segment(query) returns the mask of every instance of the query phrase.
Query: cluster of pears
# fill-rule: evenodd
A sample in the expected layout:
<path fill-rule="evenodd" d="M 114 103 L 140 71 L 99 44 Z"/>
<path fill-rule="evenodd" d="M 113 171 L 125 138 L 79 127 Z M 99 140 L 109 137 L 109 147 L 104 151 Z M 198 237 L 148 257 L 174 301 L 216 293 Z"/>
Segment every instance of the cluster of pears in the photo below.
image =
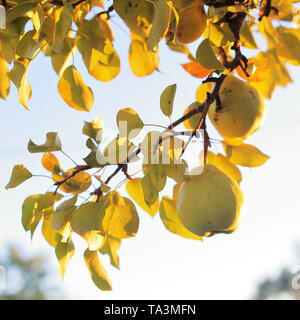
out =
<path fill-rule="evenodd" d="M 237 227 L 239 222 L 240 212 L 243 201 L 243 196 L 239 184 L 231 177 L 215 165 L 209 164 L 205 164 L 202 173 L 194 171 L 200 168 L 195 168 L 187 178 L 180 186 L 177 197 L 176 206 L 179 218 L 184 226 L 193 233 L 202 236 L 209 236 L 219 233 L 232 233 Z M 215 102 L 210 108 L 208 114 L 211 121 L 220 134 L 227 140 L 237 139 L 244 140 L 254 132 L 260 128 L 265 114 L 265 109 L 264 100 L 260 92 L 250 84 L 230 75 L 225 78 L 221 86 L 219 94 L 221 103 L 221 108 L 219 111 Z"/>

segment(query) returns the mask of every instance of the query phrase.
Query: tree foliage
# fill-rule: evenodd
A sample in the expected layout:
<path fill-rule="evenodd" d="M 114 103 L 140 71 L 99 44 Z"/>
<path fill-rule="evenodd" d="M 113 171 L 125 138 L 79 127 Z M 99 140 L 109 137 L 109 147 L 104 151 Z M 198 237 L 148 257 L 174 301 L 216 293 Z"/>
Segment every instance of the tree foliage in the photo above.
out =
<path fill-rule="evenodd" d="M 188 61 L 181 66 L 190 75 L 203 80 L 196 93 L 196 101 L 187 108 L 179 119 L 171 121 L 176 99 L 176 84 L 172 84 L 163 91 L 160 98 L 161 113 L 170 121 L 161 131 L 151 131 L 142 136 L 146 121 L 134 109 L 120 109 L 115 120 L 119 133 L 108 145 L 103 145 L 103 120 L 99 118 L 84 123 L 82 134 L 87 137 L 86 144 L 89 151 L 82 164 L 72 163 L 71 167 L 63 169 L 59 161 L 59 155 L 65 155 L 61 141 L 55 132 L 47 133 L 45 142 L 39 145 L 30 140 L 28 144 L 28 152 L 41 154 L 42 167 L 51 174 L 53 189 L 45 194 L 32 195 L 25 199 L 22 210 L 22 222 L 25 230 L 33 235 L 37 226 L 42 223 L 42 232 L 47 242 L 54 247 L 63 276 L 74 251 L 73 236 L 79 234 L 87 243 L 84 259 L 95 284 L 102 290 L 111 290 L 112 285 L 98 255 L 109 255 L 111 264 L 119 269 L 118 251 L 122 239 L 134 237 L 138 231 L 139 219 L 136 205 L 152 216 L 158 212 L 166 229 L 182 237 L 199 240 L 223 232 L 214 229 L 204 234 L 194 233 L 182 223 L 177 211 L 183 183 L 190 179 L 186 174 L 189 165 L 182 158 L 193 138 L 199 139 L 199 129 L 203 134 L 204 144 L 203 163 L 215 166 L 235 184 L 241 184 L 242 176 L 239 167 L 257 167 L 265 163 L 269 157 L 253 145 L 248 144 L 243 141 L 261 127 L 265 111 L 264 98 L 270 99 L 277 86 L 285 86 L 291 82 L 288 65 L 300 65 L 300 35 L 298 1 L 284 0 L 115 0 L 106 8 L 102 0 L 63 1 L 59 0 L 13 1 L 3 0 L 2 4 L 6 11 L 6 28 L 0 31 L 0 97 L 4 99 L 8 96 L 11 82 L 16 86 L 21 104 L 27 109 L 32 92 L 27 76 L 30 64 L 41 53 L 51 59 L 52 65 L 58 77 L 58 91 L 67 105 L 76 110 L 90 111 L 94 102 L 93 90 L 86 85 L 72 57 L 78 51 L 89 74 L 97 80 L 104 82 L 113 80 L 120 72 L 120 58 L 114 47 L 114 36 L 110 21 L 118 16 L 131 33 L 127 59 L 132 73 L 138 77 L 148 76 L 159 70 L 159 47 L 165 43 L 170 50 L 170 54 L 181 53 Z M 208 118 L 223 137 L 224 154 L 209 152 L 210 140 L 206 125 Z M 22 165 L 16 165 L 13 169 L 11 179 L 5 188 L 13 188 L 35 175 Z M 141 170 L 137 173 L 131 173 L 130 164 L 142 158 Z M 174 187 L 172 198 L 165 195 L 167 181 L 171 181 Z M 197 41 L 198 46 L 194 53 L 189 49 L 188 44 Z M 122 174 L 125 179 L 118 184 L 113 184 L 114 178 Z M 121 185 L 126 185 L 127 195 L 120 191 Z M 79 195 L 89 194 L 83 202 Z M 176 130 L 179 125 L 184 125 L 185 130 Z M 136 146 L 135 137 L 143 141 Z"/>

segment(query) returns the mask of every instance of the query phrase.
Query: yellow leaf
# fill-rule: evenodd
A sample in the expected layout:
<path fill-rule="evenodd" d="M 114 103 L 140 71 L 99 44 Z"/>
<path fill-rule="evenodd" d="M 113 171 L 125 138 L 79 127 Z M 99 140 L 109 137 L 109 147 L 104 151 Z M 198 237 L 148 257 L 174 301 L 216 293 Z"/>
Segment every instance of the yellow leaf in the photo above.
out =
<path fill-rule="evenodd" d="M 93 281 L 98 288 L 105 291 L 110 291 L 112 290 L 112 286 L 107 274 L 99 259 L 97 251 L 91 251 L 87 248 L 84 254 L 84 259 Z"/>
<path fill-rule="evenodd" d="M 113 192 L 111 196 L 115 198 L 118 198 L 117 202 L 111 202 L 109 206 L 105 209 L 105 215 L 102 224 L 105 235 L 110 235 L 114 237 L 119 239 L 133 237 L 136 235 L 138 228 L 139 224 L 139 220 L 136 209 L 133 203 L 128 199 L 120 196 L 117 192 Z"/>
<path fill-rule="evenodd" d="M 67 68 L 68 64 L 73 56 L 75 51 L 74 46 L 74 39 L 68 38 L 67 37 L 64 41 L 62 48 L 59 53 L 54 52 L 51 56 L 51 60 L 53 68 L 58 75 L 61 76 L 66 68 Z"/>
<path fill-rule="evenodd" d="M 160 206 L 160 217 L 163 223 L 167 230 L 180 236 L 185 238 L 198 240 L 202 240 L 202 237 L 198 236 L 194 234 L 184 227 L 179 218 L 176 209 L 176 202 L 172 199 L 168 197 L 163 197 Z"/>
<path fill-rule="evenodd" d="M 207 83 L 202 83 L 198 88 L 196 92 L 196 100 L 200 103 L 204 103 L 207 98 L 207 94 L 212 92 L 212 91 L 214 87 L 214 83 L 210 82 L 205 82 Z"/>
<path fill-rule="evenodd" d="M 12 173 L 9 181 L 5 188 L 8 189 L 17 187 L 19 185 L 28 179 L 32 177 L 32 175 L 30 171 L 23 165 L 15 165 L 12 171 Z"/>
<path fill-rule="evenodd" d="M 76 168 L 72 168 L 61 174 L 58 174 L 54 172 L 52 175 L 53 180 L 57 183 L 62 181 L 67 178 L 70 177 L 67 181 L 60 185 L 59 188 L 63 191 L 69 193 L 76 194 L 81 193 L 85 191 L 90 187 L 91 183 L 91 176 L 86 172 L 82 171 L 77 173 L 73 176 L 71 175 L 77 170 Z"/>
<path fill-rule="evenodd" d="M 42 157 L 42 159 L 41 161 L 44 168 L 50 172 L 58 172 L 62 169 L 60 169 L 60 165 L 58 160 L 55 155 L 49 152 L 45 152 Z"/>
<path fill-rule="evenodd" d="M 14 65 L 9 74 L 10 78 L 11 79 L 18 90 L 18 94 L 20 103 L 27 109 L 29 109 L 27 102 L 31 97 L 32 92 L 31 87 L 27 80 L 27 71 L 30 61 L 27 59 L 19 59 L 14 61 Z"/>
<path fill-rule="evenodd" d="M 154 48 L 166 34 L 167 33 L 171 18 L 171 14 L 173 5 L 172 1 L 160 0 L 152 0 L 151 2 L 153 3 L 154 7 L 154 16 L 151 29 L 147 40 L 147 45 L 149 50 L 152 51 Z"/>
<path fill-rule="evenodd" d="M 142 40 L 133 39 L 130 46 L 129 53 L 129 61 L 131 69 L 134 75 L 139 77 L 143 77 L 152 74 L 157 68 L 158 70 L 159 60 L 157 52 L 153 52 L 148 50 L 146 45 Z"/>
<path fill-rule="evenodd" d="M 34 10 L 38 4 L 38 2 L 34 1 L 26 1 L 19 3 L 10 8 L 7 13 L 6 20 L 8 24 L 12 22 L 21 17 L 25 17 L 26 16 L 30 18 L 32 18 Z"/>
<path fill-rule="evenodd" d="M 211 152 L 207 152 L 207 164 L 211 164 L 216 166 L 217 167 L 225 173 L 230 176 L 239 183 L 242 181 L 242 175 L 240 171 L 228 158 L 221 154 L 215 154 Z"/>
<path fill-rule="evenodd" d="M 141 208 L 152 216 L 153 216 L 158 212 L 159 208 L 159 199 L 156 200 L 155 203 L 149 206 L 145 201 L 144 198 L 144 192 L 142 184 L 142 179 L 138 178 L 139 179 L 132 179 L 128 181 L 126 185 L 126 189 L 129 195 Z"/>
<path fill-rule="evenodd" d="M 255 167 L 263 165 L 270 157 L 260 151 L 259 149 L 252 145 L 243 143 L 242 141 L 233 141 L 223 141 L 222 143 L 227 156 L 231 162 L 237 165 L 248 167 Z"/>
<path fill-rule="evenodd" d="M 98 143 L 100 143 L 102 141 L 103 135 L 103 119 L 96 117 L 95 119 L 89 122 L 86 122 L 85 120 L 84 125 L 82 131 L 83 134 L 91 138 L 97 142 Z"/>
<path fill-rule="evenodd" d="M 9 76 L 8 65 L 6 61 L 4 59 L 0 58 L 0 98 L 5 99 L 6 99 L 9 94 L 10 90 L 10 80 Z"/>
<path fill-rule="evenodd" d="M 100 249 L 98 250 L 103 254 L 108 254 L 110 258 L 110 261 L 111 265 L 119 269 L 119 258 L 118 251 L 120 248 L 121 240 L 108 235 L 103 239 L 103 242 Z"/>
<path fill-rule="evenodd" d="M 51 246 L 55 247 L 61 242 L 61 238 L 62 238 L 59 232 L 55 229 L 52 226 L 53 208 L 47 209 L 49 210 L 44 211 L 44 218 L 42 228 L 42 233 L 45 239 Z"/>
<path fill-rule="evenodd" d="M 82 111 L 90 111 L 94 102 L 94 96 L 92 90 L 88 87 L 84 83 L 81 75 L 74 66 L 69 66 L 63 73 L 58 83 L 58 89 L 61 96 L 68 105 L 77 110 Z"/>
<path fill-rule="evenodd" d="M 55 253 L 58 260 L 59 261 L 60 271 L 62 278 L 64 278 L 65 272 L 70 259 L 71 259 L 74 254 L 74 245 L 72 241 L 73 240 L 71 240 L 66 243 L 58 243 L 58 244 L 55 249 Z"/>
<path fill-rule="evenodd" d="M 55 25 L 53 39 L 52 45 L 54 49 L 54 51 L 59 52 L 63 47 L 64 40 L 66 37 L 71 27 L 72 23 L 72 17 L 71 12 L 69 8 L 65 6 L 61 6 L 63 7 L 56 8 L 54 12 Z"/>

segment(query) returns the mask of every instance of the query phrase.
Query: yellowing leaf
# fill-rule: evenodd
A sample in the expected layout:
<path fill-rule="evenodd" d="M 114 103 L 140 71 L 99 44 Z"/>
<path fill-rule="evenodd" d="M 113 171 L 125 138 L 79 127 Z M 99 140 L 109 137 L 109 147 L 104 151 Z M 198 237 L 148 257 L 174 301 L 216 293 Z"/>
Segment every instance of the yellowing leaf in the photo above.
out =
<path fill-rule="evenodd" d="M 28 59 L 30 60 L 34 59 L 40 50 L 40 43 L 38 39 L 36 39 L 36 31 L 34 30 L 30 30 L 24 35 L 18 44 L 18 45 L 16 49 L 16 54 L 21 58 Z"/>
<path fill-rule="evenodd" d="M 62 278 L 64 278 L 65 272 L 70 259 L 71 259 L 74 254 L 74 245 L 72 241 L 73 240 L 71 240 L 66 243 L 58 243 L 58 244 L 55 249 L 55 253 L 58 260 L 59 261 L 60 271 Z"/>
<path fill-rule="evenodd" d="M 213 50 L 213 46 L 208 39 L 204 39 L 201 43 L 197 48 L 196 57 L 197 62 L 202 66 L 207 69 L 216 70 L 224 70 L 225 68 L 223 64 L 218 60 Z"/>
<path fill-rule="evenodd" d="M 152 216 L 153 216 L 158 212 L 159 208 L 159 199 L 156 200 L 154 204 L 150 205 L 150 206 L 145 202 L 144 191 L 142 184 L 142 179 L 138 178 L 139 179 L 132 179 L 128 181 L 126 185 L 126 189 L 129 195 L 141 208 Z"/>
<path fill-rule="evenodd" d="M 74 213 L 71 222 L 71 226 L 74 232 L 78 234 L 86 240 L 89 246 L 89 250 L 98 250 L 102 243 L 103 238 L 101 234 L 105 234 L 102 228 L 102 222 L 104 215 L 106 207 L 110 204 L 107 197 L 103 197 L 99 202 L 88 202 L 80 206 Z"/>
<path fill-rule="evenodd" d="M 124 108 L 119 111 L 116 118 L 118 127 L 119 129 L 120 137 L 129 139 L 130 140 L 137 136 L 143 128 L 144 127 L 144 123 L 143 122 L 136 111 L 130 108 Z"/>
<path fill-rule="evenodd" d="M 92 279 L 96 286 L 100 289 L 106 291 L 110 291 L 112 290 L 112 286 L 107 274 L 99 259 L 97 251 L 91 251 L 87 249 L 84 254 L 84 259 L 87 267 L 90 273 Z"/>
<path fill-rule="evenodd" d="M 223 141 L 223 146 L 227 156 L 232 163 L 242 166 L 249 167 L 255 167 L 263 165 L 270 157 L 263 153 L 259 149 L 252 145 L 243 143 L 242 141 L 228 141 L 230 142 Z"/>
<path fill-rule="evenodd" d="M 239 183 L 242 181 L 242 175 L 240 171 L 228 158 L 221 154 L 215 154 L 211 152 L 207 152 L 207 158 L 206 160 L 208 164 L 210 164 L 214 165 L 231 177 Z"/>
<path fill-rule="evenodd" d="M 111 202 L 109 206 L 105 209 L 105 215 L 102 224 L 105 235 L 110 235 L 114 237 L 119 239 L 132 237 L 136 235 L 138 229 L 139 223 L 139 219 L 134 204 L 128 199 L 120 196 L 117 192 L 113 192 L 112 196 L 118 199 L 117 202 Z"/>
<path fill-rule="evenodd" d="M 81 75 L 74 66 L 69 66 L 63 73 L 58 83 L 58 89 L 61 96 L 66 103 L 71 107 L 77 110 L 82 111 L 90 111 L 94 102 L 94 96 L 92 90 L 88 87 L 84 83 Z"/>
<path fill-rule="evenodd" d="M 177 87 L 176 83 L 172 85 L 168 86 L 162 93 L 160 97 L 160 107 L 164 115 L 168 116 L 169 118 L 172 114 L 173 110 L 173 105 Z"/>
<path fill-rule="evenodd" d="M 57 207 L 53 214 L 52 221 L 52 227 L 57 230 L 61 234 L 62 238 L 62 242 L 67 242 L 72 233 L 71 222 L 73 215 L 76 209 L 75 205 L 77 200 L 77 196 L 75 196 L 65 201 Z"/>
<path fill-rule="evenodd" d="M 195 130 L 197 127 L 199 123 L 200 119 L 202 115 L 202 112 L 198 112 L 191 117 L 184 121 L 183 123 L 185 127 L 186 128 L 190 130 Z M 184 112 L 184 115 L 195 109 L 199 107 L 199 102 L 194 102 L 188 106 Z"/>
<path fill-rule="evenodd" d="M 85 120 L 84 125 L 82 131 L 83 134 L 91 138 L 98 143 L 99 143 L 102 141 L 103 135 L 103 121 L 101 118 L 97 117 L 95 119 L 89 122 L 86 122 Z"/>
<path fill-rule="evenodd" d="M 35 144 L 32 140 L 30 140 L 27 147 L 29 152 L 32 153 L 48 152 L 59 151 L 61 150 L 61 142 L 59 138 L 57 133 L 53 132 L 48 132 L 46 135 L 46 142 L 43 144 L 39 145 Z"/>
<path fill-rule="evenodd" d="M 146 45 L 143 41 L 139 40 L 132 40 L 129 51 L 129 59 L 130 67 L 134 75 L 139 77 L 143 77 L 152 74 L 157 68 L 158 70 L 159 60 L 157 52 L 153 52 L 148 50 Z"/>
<path fill-rule="evenodd" d="M 207 98 L 207 94 L 212 92 L 213 88 L 214 88 L 214 84 L 211 82 L 205 82 L 207 83 L 202 83 L 198 88 L 196 92 L 196 100 L 200 103 L 204 103 Z"/>
<path fill-rule="evenodd" d="M 33 235 L 34 230 L 45 212 L 52 209 L 55 202 L 61 199 L 62 196 L 58 194 L 54 195 L 53 193 L 48 193 L 44 194 L 39 194 L 27 197 L 24 201 L 22 207 L 22 224 L 26 232 L 30 229 Z"/>
<path fill-rule="evenodd" d="M 58 75 L 61 76 L 67 67 L 70 61 L 74 54 L 75 49 L 74 48 L 74 39 L 68 38 L 66 38 L 63 43 L 62 49 L 58 52 L 53 52 L 51 56 L 51 60 L 53 68 Z"/>
<path fill-rule="evenodd" d="M 201 237 L 194 234 L 184 227 L 179 218 L 176 209 L 176 202 L 172 199 L 168 197 L 163 197 L 160 206 L 160 217 L 163 223 L 167 230 L 180 236 L 185 238 L 198 240 L 202 240 L 202 238 Z"/>
<path fill-rule="evenodd" d="M 182 66 L 186 72 L 187 72 L 191 75 L 197 78 L 204 78 L 208 76 L 211 72 L 212 71 L 203 67 L 198 63 L 197 62 L 191 61 L 191 62 L 183 64 L 182 65 Z"/>
<path fill-rule="evenodd" d="M 73 168 L 68 170 L 62 174 L 53 173 L 52 177 L 55 182 L 60 182 L 64 180 L 69 177 L 71 177 L 59 186 L 60 189 L 65 192 L 75 194 L 81 193 L 85 191 L 90 187 L 91 183 L 91 176 L 87 172 L 83 171 L 77 173 L 73 176 L 74 171 L 78 170 L 75 168 Z"/>
<path fill-rule="evenodd" d="M 31 97 L 32 92 L 31 87 L 27 80 L 27 71 L 30 61 L 27 59 L 19 59 L 14 61 L 14 65 L 9 74 L 10 78 L 11 79 L 18 90 L 18 97 L 21 104 L 27 109 L 29 109 L 28 105 L 27 104 L 28 101 Z"/>
<path fill-rule="evenodd" d="M 61 237 L 62 238 L 59 232 L 55 229 L 52 226 L 53 209 L 51 207 L 51 209 L 44 212 L 44 218 L 42 228 L 42 233 L 45 239 L 52 247 L 56 247 L 61 241 Z"/>
<path fill-rule="evenodd" d="M 8 68 L 8 65 L 6 61 L 0 57 L 0 98 L 5 99 L 6 99 L 9 94 L 10 90 L 10 80 Z"/>
<path fill-rule="evenodd" d="M 12 173 L 9 181 L 5 188 L 8 189 L 17 187 L 19 185 L 28 179 L 32 177 L 32 175 L 30 171 L 23 165 L 15 165 L 12 171 Z"/>
<path fill-rule="evenodd" d="M 50 172 L 58 172 L 62 169 L 60 169 L 60 165 L 58 160 L 55 155 L 49 152 L 45 152 L 42 157 L 42 159 L 41 161 L 44 168 Z"/>
<path fill-rule="evenodd" d="M 24 1 L 15 5 L 7 11 L 6 21 L 7 23 L 8 24 L 19 18 L 23 16 L 23 17 L 28 16 L 26 17 L 32 18 L 32 17 L 34 10 L 38 4 L 38 2 L 34 1 Z"/>
<path fill-rule="evenodd" d="M 108 254 L 110 258 L 110 261 L 111 265 L 119 269 L 119 258 L 118 251 L 120 248 L 121 240 L 117 238 L 107 235 L 103 240 L 103 242 L 100 249 L 98 250 L 103 254 Z"/>
<path fill-rule="evenodd" d="M 154 50 L 153 49 L 167 33 L 170 22 L 173 4 L 172 5 L 172 1 L 160 0 L 152 0 L 151 2 L 153 3 L 154 7 L 154 16 L 151 29 L 147 40 L 147 45 L 149 49 L 150 50 Z"/>
<path fill-rule="evenodd" d="M 63 7 L 56 8 L 54 13 L 55 25 L 53 39 L 52 45 L 55 51 L 58 52 L 63 48 L 64 39 L 65 39 L 71 27 L 72 21 L 72 17 L 71 12 L 69 8 L 65 6 L 61 6 Z"/>

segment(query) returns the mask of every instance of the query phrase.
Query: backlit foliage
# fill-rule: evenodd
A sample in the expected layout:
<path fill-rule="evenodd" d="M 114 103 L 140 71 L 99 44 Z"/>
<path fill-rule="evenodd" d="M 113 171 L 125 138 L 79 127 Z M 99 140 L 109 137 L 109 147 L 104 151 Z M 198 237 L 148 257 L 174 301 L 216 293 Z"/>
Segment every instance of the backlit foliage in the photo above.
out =
<path fill-rule="evenodd" d="M 270 158 L 256 147 L 243 141 L 261 127 L 265 109 L 264 98 L 269 99 L 277 86 L 285 86 L 292 81 L 287 66 L 300 64 L 300 16 L 297 1 L 287 0 L 114 0 L 107 7 L 102 0 L 63 1 L 59 0 L 14 1 L 2 0 L 2 4 L 6 11 L 6 28 L 0 31 L 0 98 L 7 99 L 11 81 L 18 90 L 20 104 L 27 108 L 33 90 L 26 78 L 31 63 L 40 53 L 50 58 L 58 79 L 57 87 L 62 99 L 75 110 L 90 111 L 94 102 L 93 91 L 86 84 L 74 62 L 73 56 L 78 50 L 89 74 L 97 80 L 104 82 L 112 80 L 119 75 L 121 62 L 114 46 L 114 36 L 110 21 L 114 19 L 121 19 L 129 30 L 128 57 L 122 64 L 129 63 L 132 73 L 138 77 L 148 76 L 159 70 L 159 47 L 165 43 L 170 48 L 170 54 L 180 53 L 187 58 L 182 68 L 192 76 L 203 80 L 196 93 L 196 101 L 186 108 L 181 118 L 171 122 L 173 110 L 176 105 L 176 84 L 172 84 L 163 91 L 160 98 L 161 112 L 169 122 L 162 132 L 152 131 L 141 137 L 147 119 L 141 119 L 135 110 L 128 108 L 119 110 L 116 121 L 119 134 L 106 146 L 103 142 L 104 129 L 102 119 L 98 118 L 84 124 L 82 132 L 87 138 L 86 145 L 89 151 L 82 164 L 74 164 L 69 168 L 61 168 L 58 155 L 64 156 L 63 145 L 55 132 L 48 133 L 44 143 L 38 144 L 30 140 L 28 144 L 28 152 L 41 154 L 41 164 L 52 177 L 52 188 L 46 193 L 32 195 L 25 199 L 22 209 L 22 222 L 24 229 L 33 235 L 39 223 L 46 241 L 55 248 L 62 276 L 75 250 L 73 238 L 77 234 L 87 242 L 84 259 L 95 284 L 102 290 L 111 290 L 112 285 L 99 257 L 107 253 L 113 266 L 119 268 L 118 251 L 122 240 L 137 235 L 139 224 L 138 207 L 154 217 L 158 212 L 166 229 L 182 237 L 199 240 L 223 232 L 217 229 L 203 234 L 193 233 L 184 225 L 179 217 L 176 204 L 180 196 L 180 187 L 186 179 L 187 163 L 181 159 L 192 138 L 200 138 L 198 128 L 204 131 L 204 162 L 218 168 L 238 186 L 243 179 L 239 166 L 254 167 L 263 165 Z M 223 138 L 224 153 L 215 154 L 209 150 L 210 138 L 206 128 L 206 120 L 210 120 Z M 35 175 L 22 165 L 15 165 L 6 188 L 13 188 Z M 168 197 L 163 194 L 168 180 L 174 184 L 173 197 Z M 131 172 L 130 164 L 142 158 L 143 163 L 138 173 Z M 123 175 L 124 180 L 116 186 L 113 182 L 116 175 Z M 193 53 L 188 45 L 197 41 L 198 47 Z M 178 132 L 176 127 L 182 124 L 186 128 Z M 119 191 L 122 185 L 126 185 L 126 192 Z M 154 157 L 156 162 L 146 161 L 149 157 Z M 142 142 L 135 146 L 137 136 Z M 189 136 L 188 141 L 179 136 Z M 124 131 L 123 122 L 128 126 Z"/>

